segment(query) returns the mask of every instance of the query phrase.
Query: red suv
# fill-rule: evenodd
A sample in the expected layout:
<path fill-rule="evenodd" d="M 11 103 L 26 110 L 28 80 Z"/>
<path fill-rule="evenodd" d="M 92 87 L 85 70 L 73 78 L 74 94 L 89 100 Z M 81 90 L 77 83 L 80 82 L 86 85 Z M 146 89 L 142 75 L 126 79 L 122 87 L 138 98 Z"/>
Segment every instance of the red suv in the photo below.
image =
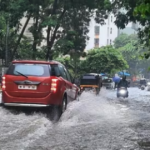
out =
<path fill-rule="evenodd" d="M 55 108 L 60 115 L 61 115 L 66 108 L 69 101 L 72 100 L 76 99 L 78 95 L 78 87 L 74 84 L 72 83 L 71 78 L 65 66 L 58 62 L 54 61 L 40 61 L 24 60 L 20 61 L 13 61 L 12 63 L 5 74 L 2 78 L 2 102 L 4 106 L 13 106 L 34 107 L 43 107 L 56 106 L 50 108 Z"/>

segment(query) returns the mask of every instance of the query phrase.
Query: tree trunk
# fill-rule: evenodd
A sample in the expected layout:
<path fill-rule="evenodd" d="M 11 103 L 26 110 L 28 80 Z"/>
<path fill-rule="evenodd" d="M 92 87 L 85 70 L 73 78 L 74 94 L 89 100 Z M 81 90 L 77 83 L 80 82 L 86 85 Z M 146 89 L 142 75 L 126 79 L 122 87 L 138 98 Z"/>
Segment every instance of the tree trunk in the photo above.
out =
<path fill-rule="evenodd" d="M 47 47 L 46 60 L 52 60 L 52 52 L 50 55 L 50 53 L 52 46 L 53 45 L 51 41 L 49 41 L 50 39 L 50 34 L 51 28 L 52 27 L 48 26 L 47 35 Z M 53 7 L 52 11 L 51 16 L 55 14 L 56 12 L 58 1 L 59 0 L 54 0 Z"/>
<path fill-rule="evenodd" d="M 50 40 L 50 35 L 51 27 L 48 27 L 47 34 L 47 47 L 46 60 L 52 60 L 53 58 L 53 54 L 51 50 L 53 46 L 54 42 L 55 41 L 57 32 L 59 28 L 59 23 L 58 23 L 55 28 L 53 35 L 52 36 Z M 66 9 L 64 9 L 58 20 L 59 20 L 60 22 L 63 17 L 66 11 Z"/>
<path fill-rule="evenodd" d="M 37 46 L 38 34 L 38 27 L 39 13 L 39 5 L 36 7 L 38 7 L 37 10 L 36 18 L 35 19 L 35 23 L 33 31 L 33 37 L 34 39 L 32 47 L 33 51 L 32 55 L 32 59 L 36 59 Z"/>
<path fill-rule="evenodd" d="M 59 27 L 58 24 L 55 29 L 52 37 L 50 41 L 47 39 L 48 45 L 47 49 L 46 60 L 52 60 L 53 59 L 53 55 L 51 50 L 55 40 L 57 31 Z M 50 36 L 50 33 L 49 34 Z"/>
<path fill-rule="evenodd" d="M 49 47 L 49 43 L 50 35 L 51 27 L 48 27 L 47 32 L 47 54 L 50 50 Z M 48 60 L 49 58 L 46 53 L 45 59 Z"/>
<path fill-rule="evenodd" d="M 22 29 L 21 33 L 20 34 L 15 47 L 12 53 L 11 60 L 12 61 L 13 60 L 15 55 L 17 51 L 17 49 L 23 36 L 25 30 L 28 24 L 31 17 L 31 14 L 28 15 L 30 16 L 28 16 L 23 28 Z"/>
<path fill-rule="evenodd" d="M 36 58 L 36 51 L 37 51 L 36 47 L 37 43 L 36 45 L 36 41 L 35 37 L 33 43 L 32 48 L 33 52 L 32 53 L 32 59 L 35 60 Z"/>

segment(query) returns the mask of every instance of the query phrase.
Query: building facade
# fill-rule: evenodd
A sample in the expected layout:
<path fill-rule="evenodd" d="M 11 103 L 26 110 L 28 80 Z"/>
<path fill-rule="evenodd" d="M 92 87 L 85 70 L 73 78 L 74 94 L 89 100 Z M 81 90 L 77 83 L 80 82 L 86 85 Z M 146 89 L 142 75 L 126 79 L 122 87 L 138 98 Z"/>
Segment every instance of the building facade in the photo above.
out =
<path fill-rule="evenodd" d="M 133 34 L 137 34 L 137 31 L 140 26 L 137 22 L 136 24 L 131 22 L 123 29 L 118 29 L 114 22 L 116 18 L 115 17 L 113 14 L 110 14 L 108 18 L 108 19 L 105 20 L 105 25 L 103 25 L 97 24 L 93 17 L 92 19 L 91 17 L 91 21 L 89 27 L 89 34 L 88 32 L 89 39 L 86 44 L 85 52 L 86 51 L 87 51 L 94 48 L 99 47 L 110 45 L 113 45 L 115 38 L 119 36 L 122 32 L 123 33 L 130 35 Z M 123 13 L 126 13 L 126 11 L 123 7 L 122 9 L 118 10 Z"/>
<path fill-rule="evenodd" d="M 97 47 L 100 47 L 108 45 L 112 45 L 113 43 L 113 42 L 118 35 L 118 29 L 116 25 L 114 23 L 114 19 L 115 19 L 113 14 L 110 14 L 107 20 L 105 20 L 105 25 L 101 25 L 95 22 L 94 18 L 92 18 L 89 26 L 89 32 L 88 34 L 89 40 L 87 41 L 85 50 L 89 50 Z"/>

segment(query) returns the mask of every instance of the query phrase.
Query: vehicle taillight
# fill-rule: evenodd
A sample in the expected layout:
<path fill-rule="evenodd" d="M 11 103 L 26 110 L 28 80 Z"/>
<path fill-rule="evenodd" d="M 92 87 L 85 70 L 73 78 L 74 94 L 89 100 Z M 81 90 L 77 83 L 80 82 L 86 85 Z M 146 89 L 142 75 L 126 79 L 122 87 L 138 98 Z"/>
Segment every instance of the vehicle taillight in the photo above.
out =
<path fill-rule="evenodd" d="M 2 90 L 5 90 L 6 86 L 5 82 L 6 83 L 5 81 L 5 77 L 2 77 Z"/>
<path fill-rule="evenodd" d="M 57 80 L 59 79 L 52 79 L 51 87 L 51 91 L 56 92 L 57 88 Z"/>

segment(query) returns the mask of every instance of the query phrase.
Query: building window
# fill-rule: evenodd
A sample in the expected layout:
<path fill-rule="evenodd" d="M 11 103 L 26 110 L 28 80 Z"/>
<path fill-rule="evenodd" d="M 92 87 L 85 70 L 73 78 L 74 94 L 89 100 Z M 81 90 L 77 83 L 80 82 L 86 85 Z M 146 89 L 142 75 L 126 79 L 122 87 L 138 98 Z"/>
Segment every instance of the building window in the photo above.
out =
<path fill-rule="evenodd" d="M 110 34 L 112 34 L 112 27 L 110 30 Z"/>
<path fill-rule="evenodd" d="M 107 39 L 107 45 L 109 45 L 109 39 Z"/>
<path fill-rule="evenodd" d="M 108 16 L 108 26 L 110 23 L 110 16 Z"/>
<path fill-rule="evenodd" d="M 99 47 L 99 38 L 95 38 L 94 41 L 94 43 L 95 47 Z"/>
<path fill-rule="evenodd" d="M 112 40 L 110 40 L 110 46 L 112 44 Z"/>
<path fill-rule="evenodd" d="M 109 27 L 107 27 L 107 37 L 109 37 Z"/>
<path fill-rule="evenodd" d="M 95 35 L 99 35 L 100 33 L 100 27 L 99 26 L 95 26 Z"/>
<path fill-rule="evenodd" d="M 113 16 L 111 16 L 111 22 L 113 22 Z"/>

